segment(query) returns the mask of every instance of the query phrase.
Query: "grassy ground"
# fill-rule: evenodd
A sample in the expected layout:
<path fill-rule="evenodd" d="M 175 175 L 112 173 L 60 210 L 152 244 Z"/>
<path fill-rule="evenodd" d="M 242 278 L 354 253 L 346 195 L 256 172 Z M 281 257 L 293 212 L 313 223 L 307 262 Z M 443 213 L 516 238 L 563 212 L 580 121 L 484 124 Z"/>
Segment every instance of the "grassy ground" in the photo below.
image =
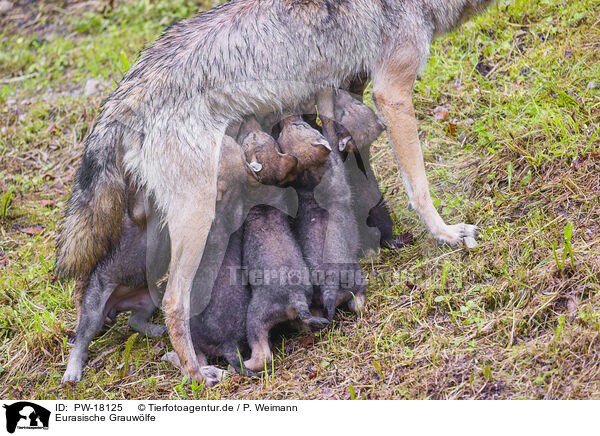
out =
<path fill-rule="evenodd" d="M 414 245 L 382 253 L 378 261 L 365 265 L 371 280 L 368 309 L 360 317 L 338 314 L 333 327 L 313 336 L 290 336 L 278 340 L 275 375 L 258 381 L 235 378 L 214 388 L 185 384 L 178 372 L 159 359 L 171 346 L 167 339 L 149 339 L 132 334 L 122 317 L 93 342 L 83 381 L 78 387 L 59 387 L 68 354 L 67 337 L 74 330 L 75 315 L 70 300 L 71 285 L 56 280 L 53 271 L 53 237 L 74 171 L 81 157 L 81 141 L 91 126 L 100 104 L 137 52 L 177 17 L 188 16 L 211 5 L 186 1 L 136 1 L 120 2 L 109 12 L 102 1 L 21 2 L 0 19 L 0 398 L 253 398 L 368 399 L 391 398 L 600 398 L 600 19 L 600 4 L 596 1 L 513 0 L 500 2 L 491 12 L 435 43 L 430 62 L 417 85 L 415 100 L 432 193 L 446 221 L 476 223 L 482 230 L 479 246 L 473 250 L 437 246 L 412 212 L 407 211 L 405 195 L 388 145 L 382 139 L 373 147 L 375 169 L 395 214 L 399 232 L 410 231 L 417 237 Z"/>

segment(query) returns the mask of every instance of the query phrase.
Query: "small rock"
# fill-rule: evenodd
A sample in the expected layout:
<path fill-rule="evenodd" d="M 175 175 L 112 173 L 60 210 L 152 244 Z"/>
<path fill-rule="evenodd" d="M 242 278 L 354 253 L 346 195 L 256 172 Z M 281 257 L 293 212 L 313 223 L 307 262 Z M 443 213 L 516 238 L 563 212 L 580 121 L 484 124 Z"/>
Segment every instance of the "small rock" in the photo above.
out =
<path fill-rule="evenodd" d="M 13 4 L 11 1 L 3 0 L 1 1 L 0 2 L 0 14 L 4 14 L 8 12 L 13 8 Z"/>
<path fill-rule="evenodd" d="M 84 96 L 86 97 L 90 97 L 98 93 L 102 89 L 100 84 L 98 80 L 94 79 L 88 79 L 85 85 L 84 92 Z"/>

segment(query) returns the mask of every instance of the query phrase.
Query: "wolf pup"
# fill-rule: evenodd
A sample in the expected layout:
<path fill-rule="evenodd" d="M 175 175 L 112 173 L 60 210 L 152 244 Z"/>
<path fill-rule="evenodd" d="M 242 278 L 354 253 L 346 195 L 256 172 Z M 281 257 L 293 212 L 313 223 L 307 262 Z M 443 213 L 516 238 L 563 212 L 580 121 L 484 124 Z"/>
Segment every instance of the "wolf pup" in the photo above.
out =
<path fill-rule="evenodd" d="M 145 273 L 146 269 L 145 228 L 138 225 L 126 214 L 124 218 L 124 226 L 118 247 L 111 256 L 100 263 L 92 273 L 78 303 L 79 318 L 74 345 L 70 353 L 66 370 L 62 378 L 62 383 L 80 381 L 84 362 L 87 360 L 88 349 L 91 341 L 104 324 L 107 317 L 114 319 L 118 312 L 132 311 L 129 320 L 130 326 L 136 330 L 151 337 L 161 336 L 165 330 L 165 326 L 155 325 L 148 322 L 156 307 L 147 286 Z"/>
<path fill-rule="evenodd" d="M 251 358 L 243 363 L 250 370 L 257 371 L 263 369 L 271 360 L 269 341 L 269 330 L 277 324 L 289 320 L 300 319 L 304 324 L 313 329 L 321 329 L 330 323 L 327 319 L 313 316 L 308 308 L 313 296 L 312 286 L 308 280 L 308 269 L 303 260 L 301 251 L 292 233 L 288 216 L 276 208 L 264 204 L 252 208 L 244 224 L 243 265 L 247 270 L 252 292 L 252 297 L 248 308 L 247 323 L 247 337 L 251 350 Z"/>
<path fill-rule="evenodd" d="M 218 166 L 223 136 L 229 125 L 248 115 L 289 108 L 327 88 L 338 88 L 346 78 L 365 72 L 373 81 L 373 98 L 384 119 L 402 172 L 410 202 L 431 234 L 441 242 L 455 244 L 475 235 L 476 227 L 464 224 L 447 225 L 434 207 L 429 190 L 412 101 L 413 85 L 419 69 L 425 64 L 433 38 L 454 29 L 470 17 L 492 4 L 494 0 L 409 0 L 380 2 L 368 0 L 290 2 L 286 0 L 234 0 L 194 18 L 183 20 L 167 29 L 158 40 L 145 49 L 124 77 L 119 87 L 107 98 L 91 132 L 84 141 L 85 148 L 57 242 L 57 269 L 62 277 L 83 277 L 117 247 L 123 224 L 126 185 L 124 181 L 128 176 L 153 199 L 169 230 L 172 257 L 167 288 L 162 303 L 171 340 L 187 374 L 199 381 L 205 378 L 194 351 L 190 330 L 190 292 L 215 213 Z M 211 289 L 208 284 L 202 291 L 208 293 Z"/>
<path fill-rule="evenodd" d="M 373 110 L 344 90 L 338 90 L 335 96 L 335 119 L 346 128 L 353 139 L 356 148 L 346 161 L 345 170 L 353 192 L 354 204 L 354 210 L 359 227 L 361 239 L 361 249 L 365 251 L 374 250 L 379 246 L 386 248 L 395 247 L 396 243 L 393 231 L 394 225 L 384 198 L 379 189 L 370 161 L 370 146 L 384 130 L 385 126 L 379 119 Z"/>
<path fill-rule="evenodd" d="M 238 140 L 242 145 L 246 158 L 251 168 L 257 173 L 259 182 L 263 184 L 270 185 L 284 186 L 296 177 L 297 159 L 287 154 L 281 153 L 278 145 L 272 136 L 263 131 L 261 126 L 253 115 L 247 119 L 241 126 L 238 136 Z"/>
<path fill-rule="evenodd" d="M 355 221 L 349 218 L 352 212 L 350 207 L 342 208 L 346 213 L 346 219 L 335 222 L 329 220 L 330 212 L 319 205 L 315 199 L 315 189 L 322 181 L 325 173 L 335 184 L 326 188 L 330 194 L 341 193 L 340 198 L 333 203 L 332 211 L 338 209 L 345 202 L 337 202 L 344 197 L 343 192 L 349 193 L 343 166 L 339 161 L 339 150 L 317 146 L 325 140 L 318 141 L 314 139 L 323 136 L 298 117 L 283 117 L 281 131 L 278 141 L 283 151 L 298 158 L 298 178 L 292 185 L 298 194 L 299 204 L 295 225 L 295 232 L 303 254 L 310 271 L 311 280 L 317 292 L 313 300 L 321 300 L 327 319 L 332 320 L 337 305 L 349 300 L 355 295 L 364 304 L 366 288 L 360 266 L 355 258 L 357 237 Z M 346 261 L 338 262 L 328 257 L 327 251 L 343 257 Z"/>

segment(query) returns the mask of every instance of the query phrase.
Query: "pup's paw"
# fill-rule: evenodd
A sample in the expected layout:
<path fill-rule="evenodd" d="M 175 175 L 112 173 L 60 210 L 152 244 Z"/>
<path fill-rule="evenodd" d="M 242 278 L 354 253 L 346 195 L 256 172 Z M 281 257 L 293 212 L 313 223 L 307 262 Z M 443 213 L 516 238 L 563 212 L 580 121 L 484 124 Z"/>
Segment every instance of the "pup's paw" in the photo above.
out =
<path fill-rule="evenodd" d="M 161 357 L 161 361 L 169 362 L 170 363 L 176 367 L 182 370 L 180 360 L 176 352 L 167 352 Z"/>
<path fill-rule="evenodd" d="M 366 304 L 366 296 L 363 294 L 357 294 L 359 295 L 354 295 L 352 299 L 348 302 L 348 308 L 354 313 L 359 313 L 362 311 Z"/>
<path fill-rule="evenodd" d="M 162 325 L 153 324 L 149 323 L 144 330 L 144 334 L 149 337 L 156 338 L 161 337 L 166 331 L 166 326 Z"/>
<path fill-rule="evenodd" d="M 320 330 L 326 327 L 330 324 L 330 322 L 327 318 L 317 317 L 312 317 L 306 320 L 305 319 L 305 323 L 314 331 Z"/>
<path fill-rule="evenodd" d="M 72 384 L 73 384 L 77 383 L 81 381 L 82 373 L 82 371 L 77 369 L 67 369 L 64 374 L 61 381 L 61 385 Z"/>
<path fill-rule="evenodd" d="M 257 373 L 261 373 L 262 371 L 269 370 L 271 366 L 272 359 L 272 355 L 270 354 L 266 356 L 256 356 L 252 357 L 248 360 L 244 361 L 243 364 L 245 370 L 249 370 Z"/>

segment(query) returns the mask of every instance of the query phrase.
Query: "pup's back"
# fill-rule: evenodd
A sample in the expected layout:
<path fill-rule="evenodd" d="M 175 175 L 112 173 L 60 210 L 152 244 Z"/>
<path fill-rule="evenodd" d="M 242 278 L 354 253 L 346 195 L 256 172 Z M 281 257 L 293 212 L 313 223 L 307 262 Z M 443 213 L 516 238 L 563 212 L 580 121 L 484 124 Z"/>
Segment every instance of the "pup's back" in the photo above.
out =
<path fill-rule="evenodd" d="M 268 341 L 270 329 L 277 324 L 289 320 L 299 319 L 312 328 L 322 328 L 328 324 L 327 320 L 313 316 L 309 310 L 309 304 L 312 299 L 313 289 L 308 277 L 308 271 L 301 252 L 291 229 L 288 216 L 274 207 L 260 204 L 251 210 L 244 225 L 243 264 L 246 269 L 252 290 L 252 298 L 248 309 L 247 324 L 248 341 L 252 350 L 252 357 L 243 364 L 251 370 L 261 370 L 271 359 L 270 347 Z"/>
<path fill-rule="evenodd" d="M 207 355 L 214 356 L 223 356 L 234 369 L 241 374 L 245 373 L 242 356 L 247 351 L 246 330 L 246 315 L 251 296 L 249 287 L 245 284 L 241 275 L 242 253 L 242 241 L 243 229 L 241 228 L 230 236 L 226 252 L 210 296 L 210 300 L 204 311 L 190 320 L 190 325 L 194 346 Z"/>

